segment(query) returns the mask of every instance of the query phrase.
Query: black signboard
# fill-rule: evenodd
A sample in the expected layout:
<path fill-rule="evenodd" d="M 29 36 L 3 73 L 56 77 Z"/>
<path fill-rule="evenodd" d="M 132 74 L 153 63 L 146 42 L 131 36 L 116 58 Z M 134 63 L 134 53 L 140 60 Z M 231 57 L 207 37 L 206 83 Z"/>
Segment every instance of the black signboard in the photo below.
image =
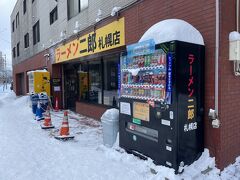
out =
<path fill-rule="evenodd" d="M 52 82 L 53 90 L 54 92 L 58 92 L 61 91 L 61 78 L 52 78 Z"/>

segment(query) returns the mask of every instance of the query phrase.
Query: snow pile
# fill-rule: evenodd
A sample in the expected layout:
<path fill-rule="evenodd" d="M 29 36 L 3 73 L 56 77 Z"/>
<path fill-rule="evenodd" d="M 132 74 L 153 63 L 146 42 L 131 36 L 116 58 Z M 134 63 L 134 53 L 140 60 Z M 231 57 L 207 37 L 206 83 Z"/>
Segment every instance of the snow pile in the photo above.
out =
<path fill-rule="evenodd" d="M 175 40 L 197 44 L 202 45 L 204 45 L 204 41 L 202 36 L 200 32 L 190 24 L 185 21 L 178 19 L 166 19 L 168 20 L 159 21 L 161 22 L 157 23 L 148 29 L 144 34 L 139 41 L 140 42 L 147 40 L 152 39 L 154 40 L 156 44 L 167 42 Z"/>
<path fill-rule="evenodd" d="M 74 140 L 66 142 L 56 140 L 53 136 L 59 133 L 63 118 L 63 112 L 51 112 L 52 122 L 56 128 L 51 130 L 42 130 L 40 127 L 40 122 L 36 122 L 28 105 L 29 101 L 29 97 L 16 97 L 13 92 L 5 93 L 0 93 L 0 153 L 0 180 L 24 180 L 29 179 L 40 180 L 44 179 L 59 180 L 71 179 L 72 180 L 77 180 L 81 179 L 86 180 L 129 180 L 133 179 L 140 180 L 160 180 L 164 179 L 175 180 L 217 180 L 240 179 L 240 158 L 237 158 L 235 165 L 231 165 L 222 172 L 221 176 L 219 176 L 220 172 L 215 166 L 215 159 L 210 157 L 207 148 L 200 158 L 190 166 L 184 168 L 183 174 L 179 175 L 175 175 L 174 170 L 163 166 L 157 166 L 149 159 L 144 161 L 133 155 L 126 153 L 123 149 L 119 147 L 119 139 L 117 136 L 117 141 L 112 148 L 108 148 L 102 145 L 103 143 L 101 122 L 97 121 L 69 111 L 69 116 L 70 134 L 75 136 Z"/>
<path fill-rule="evenodd" d="M 226 179 L 239 180 L 240 178 L 240 157 L 238 157 L 237 159 L 236 157 L 236 162 L 233 164 L 232 164 L 225 168 L 221 174 L 221 178 L 224 179 L 228 180 Z"/>
<path fill-rule="evenodd" d="M 49 72 L 45 69 L 41 70 L 39 70 L 29 71 L 27 73 L 27 75 L 29 75 L 35 72 Z"/>
<path fill-rule="evenodd" d="M 105 146 L 112 147 L 114 144 L 116 140 L 119 129 L 119 110 L 114 108 L 106 110 L 104 114 L 102 115 L 101 119 L 103 130 L 103 142 Z"/>
<path fill-rule="evenodd" d="M 101 118 L 101 120 L 110 121 L 119 121 L 119 110 L 114 108 L 110 109 L 109 109 L 105 111 Z"/>
<path fill-rule="evenodd" d="M 232 42 L 230 41 L 235 41 L 240 40 L 240 33 L 236 31 L 232 31 L 234 32 L 230 32 L 229 37 L 229 41 Z"/>
<path fill-rule="evenodd" d="M 219 179 L 220 170 L 215 167 L 216 166 L 215 162 L 215 158 L 210 157 L 208 148 L 207 150 L 206 148 L 199 159 L 189 166 L 184 167 L 184 172 L 180 177 L 187 180 L 188 179 L 200 180 L 203 179 L 212 179 L 216 180 Z"/>
<path fill-rule="evenodd" d="M 0 93 L 9 93 L 11 91 L 10 88 L 11 84 L 0 84 Z"/>

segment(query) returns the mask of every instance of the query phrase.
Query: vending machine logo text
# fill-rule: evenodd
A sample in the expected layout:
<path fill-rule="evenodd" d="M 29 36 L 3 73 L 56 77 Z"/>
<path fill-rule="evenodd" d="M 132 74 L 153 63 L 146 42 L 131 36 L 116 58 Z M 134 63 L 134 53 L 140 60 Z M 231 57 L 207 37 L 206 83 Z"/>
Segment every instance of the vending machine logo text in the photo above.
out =
<path fill-rule="evenodd" d="M 193 70 L 193 66 L 195 61 L 196 60 L 194 55 L 193 54 L 189 54 L 188 57 L 189 72 L 188 79 L 187 89 L 188 93 L 188 98 L 187 115 L 187 119 L 190 123 L 185 124 L 184 127 L 184 132 L 195 130 L 197 129 L 197 122 L 194 122 L 195 118 L 195 113 L 196 115 L 195 108 L 195 101 L 194 96 L 195 90 L 194 88 L 195 78 Z"/>

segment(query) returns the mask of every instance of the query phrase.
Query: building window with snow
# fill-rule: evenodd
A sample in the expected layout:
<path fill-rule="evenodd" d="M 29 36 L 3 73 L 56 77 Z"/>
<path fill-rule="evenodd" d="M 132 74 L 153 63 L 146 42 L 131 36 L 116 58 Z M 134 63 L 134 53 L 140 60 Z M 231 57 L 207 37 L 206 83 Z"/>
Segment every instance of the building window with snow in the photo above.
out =
<path fill-rule="evenodd" d="M 15 20 L 13 20 L 12 25 L 12 32 L 14 32 L 15 28 Z"/>
<path fill-rule="evenodd" d="M 23 14 L 27 13 L 26 12 L 27 6 L 26 0 L 24 0 L 23 3 Z"/>
<path fill-rule="evenodd" d="M 80 12 L 88 7 L 88 0 L 79 0 L 79 12 Z"/>
<path fill-rule="evenodd" d="M 12 50 L 12 53 L 14 59 L 16 56 L 16 49 L 15 46 Z"/>
<path fill-rule="evenodd" d="M 88 0 L 68 0 L 67 3 L 68 16 L 68 20 L 75 16 L 82 11 L 88 7 Z"/>
<path fill-rule="evenodd" d="M 19 11 L 16 15 L 16 30 L 19 24 Z"/>
<path fill-rule="evenodd" d="M 29 47 L 29 33 L 26 33 L 24 37 L 24 47 L 27 48 Z"/>
<path fill-rule="evenodd" d="M 17 45 L 17 57 L 20 56 L 20 42 L 18 42 Z"/>
<path fill-rule="evenodd" d="M 35 24 L 33 27 L 33 43 L 34 45 L 38 43 L 39 41 L 40 43 L 40 25 L 39 21 L 36 23 Z"/>
<path fill-rule="evenodd" d="M 50 13 L 50 25 L 54 23 L 58 18 L 58 12 L 57 5 Z"/>

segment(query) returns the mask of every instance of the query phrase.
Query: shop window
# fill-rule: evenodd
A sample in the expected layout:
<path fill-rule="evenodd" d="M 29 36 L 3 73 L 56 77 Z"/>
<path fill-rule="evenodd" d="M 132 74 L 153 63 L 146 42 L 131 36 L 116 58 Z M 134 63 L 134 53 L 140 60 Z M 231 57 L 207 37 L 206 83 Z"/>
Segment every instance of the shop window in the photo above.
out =
<path fill-rule="evenodd" d="M 26 12 L 27 6 L 26 0 L 24 0 L 23 3 L 23 14 L 27 13 Z"/>
<path fill-rule="evenodd" d="M 117 56 L 109 58 L 105 59 L 104 60 L 104 84 L 103 101 L 104 105 L 112 106 L 116 107 L 118 103 L 118 69 L 119 57 Z"/>
<path fill-rule="evenodd" d="M 17 43 L 17 57 L 20 56 L 20 43 L 21 42 Z"/>
<path fill-rule="evenodd" d="M 88 67 L 88 63 L 81 63 L 80 67 L 80 71 L 78 71 L 79 81 L 79 97 L 80 101 L 88 101 L 89 99 L 89 78 Z"/>
<path fill-rule="evenodd" d="M 27 33 L 26 35 L 25 33 L 24 40 L 24 47 L 27 48 L 29 47 L 29 33 Z"/>
<path fill-rule="evenodd" d="M 118 90 L 119 76 L 118 78 L 119 70 L 119 55 L 115 55 L 113 56 L 105 57 L 101 60 L 90 60 L 89 62 L 81 63 L 78 71 L 79 87 L 79 100 L 82 101 L 99 104 L 103 104 L 109 106 L 118 107 Z"/>
<path fill-rule="evenodd" d="M 89 64 L 89 102 L 100 104 L 102 104 L 102 84 L 101 61 L 90 61 Z"/>
<path fill-rule="evenodd" d="M 34 45 L 38 43 L 39 41 L 40 43 L 40 26 L 39 21 L 36 23 L 35 24 L 33 27 L 33 43 Z"/>
<path fill-rule="evenodd" d="M 54 23 L 58 18 L 58 12 L 57 5 L 50 13 L 50 25 Z"/>

